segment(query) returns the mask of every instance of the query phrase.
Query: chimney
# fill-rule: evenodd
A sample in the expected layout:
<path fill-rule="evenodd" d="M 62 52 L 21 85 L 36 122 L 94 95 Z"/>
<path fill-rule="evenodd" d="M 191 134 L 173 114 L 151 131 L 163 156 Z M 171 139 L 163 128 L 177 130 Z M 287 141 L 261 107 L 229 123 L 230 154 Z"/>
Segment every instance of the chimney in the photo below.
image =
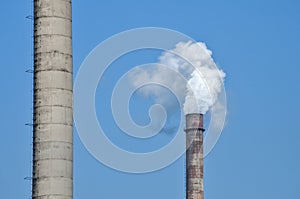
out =
<path fill-rule="evenodd" d="M 203 180 L 203 134 L 204 130 L 203 125 L 203 114 L 194 113 L 192 114 L 186 114 L 186 148 L 187 146 L 186 153 L 186 199 L 204 199 Z"/>
<path fill-rule="evenodd" d="M 72 23 L 71 0 L 34 0 L 34 113 L 33 118 L 34 122 L 33 135 L 33 164 L 32 199 L 56 199 L 60 198 L 69 199 L 73 199 L 73 145 L 72 92 L 73 83 L 72 82 Z"/>

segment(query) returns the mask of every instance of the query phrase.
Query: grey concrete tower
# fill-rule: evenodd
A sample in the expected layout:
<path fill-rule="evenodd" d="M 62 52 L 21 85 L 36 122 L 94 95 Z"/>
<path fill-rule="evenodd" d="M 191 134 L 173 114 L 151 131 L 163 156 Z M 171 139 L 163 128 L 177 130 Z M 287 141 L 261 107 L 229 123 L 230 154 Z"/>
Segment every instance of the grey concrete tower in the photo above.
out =
<path fill-rule="evenodd" d="M 203 180 L 203 131 L 204 133 L 203 124 L 203 114 L 186 114 L 186 143 L 187 147 L 186 156 L 186 199 L 204 199 Z"/>
<path fill-rule="evenodd" d="M 33 149 L 33 171 L 32 198 L 37 199 L 69 199 L 73 198 L 73 139 L 72 98 L 72 23 L 71 0 L 34 0 L 34 108 Z"/>

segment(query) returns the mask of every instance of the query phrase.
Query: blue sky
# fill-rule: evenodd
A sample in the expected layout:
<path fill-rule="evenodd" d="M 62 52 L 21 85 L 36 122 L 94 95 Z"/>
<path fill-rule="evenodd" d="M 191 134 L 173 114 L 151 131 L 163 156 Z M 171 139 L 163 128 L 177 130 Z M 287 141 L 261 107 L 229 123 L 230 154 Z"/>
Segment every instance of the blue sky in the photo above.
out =
<path fill-rule="evenodd" d="M 155 0 L 146 2 L 136 1 L 111 1 L 107 3 L 95 0 L 73 1 L 73 33 L 74 67 L 75 74 L 83 60 L 96 45 L 110 36 L 128 29 L 149 26 L 155 26 L 174 29 L 188 35 L 196 40 L 205 42 L 212 51 L 214 59 L 227 74 L 225 82 L 228 104 L 228 114 L 225 128 L 216 146 L 205 160 L 205 197 L 209 199 L 229 198 L 234 199 L 269 199 L 300 199 L 299 185 L 300 169 L 300 141 L 299 122 L 300 102 L 299 83 L 300 63 L 299 59 L 300 45 L 300 4 L 297 0 L 233 1 L 161 1 Z M 2 63 L 1 94 L 1 123 L 0 152 L 1 156 L 0 175 L 0 198 L 30 198 L 30 182 L 23 179 L 31 174 L 31 128 L 23 124 L 32 122 L 32 75 L 24 72 L 32 67 L 32 22 L 24 17 L 32 13 L 31 1 L 2 1 L 0 14 L 1 28 L 0 36 L 1 46 L 0 51 Z M 88 153 L 74 131 L 74 199 L 89 198 L 142 198 L 146 199 L 161 198 L 184 198 L 184 158 L 180 159 L 168 167 L 156 172 L 145 174 L 130 174 L 118 172 L 101 164 Z M 119 60 L 123 64 L 128 63 L 127 67 L 140 63 L 155 60 L 156 52 L 145 52 L 142 57 L 137 55 Z M 135 63 L 135 57 L 141 57 Z M 97 104 L 101 111 L 101 104 Z M 115 73 L 120 75 L 121 71 Z"/>

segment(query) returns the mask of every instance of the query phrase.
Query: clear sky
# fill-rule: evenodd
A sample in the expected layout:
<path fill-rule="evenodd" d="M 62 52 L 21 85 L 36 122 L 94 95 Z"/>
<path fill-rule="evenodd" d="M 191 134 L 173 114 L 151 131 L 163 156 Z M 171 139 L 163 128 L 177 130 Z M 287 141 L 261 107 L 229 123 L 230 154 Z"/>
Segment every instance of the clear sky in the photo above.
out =
<path fill-rule="evenodd" d="M 149 26 L 155 26 L 174 29 L 188 35 L 196 40 L 205 42 L 212 51 L 215 61 L 227 74 L 225 82 L 228 104 L 228 113 L 224 130 L 216 146 L 205 160 L 205 198 L 210 199 L 283 199 L 299 199 L 300 173 L 300 138 L 299 123 L 300 101 L 299 84 L 300 62 L 299 58 L 300 46 L 300 3 L 296 0 L 279 0 L 223 1 L 219 0 L 203 1 L 168 1 L 164 0 L 142 1 L 105 1 L 87 0 L 73 2 L 73 42 L 75 75 L 83 60 L 94 47 L 110 36 L 128 29 Z M 32 74 L 24 72 L 32 67 L 32 21 L 25 16 L 32 15 L 32 0 L 22 1 L 2 1 L 0 17 L 1 25 L 0 49 L 2 72 L 1 85 L 1 116 L 0 153 L 1 157 L 0 172 L 0 198 L 30 198 L 30 181 L 23 179 L 31 175 L 31 127 L 24 124 L 32 121 Z M 116 171 L 101 164 L 88 153 L 75 131 L 74 135 L 74 199 L 90 198 L 163 199 L 184 199 L 184 157 L 168 167 L 158 171 L 146 174 L 129 174 Z M 114 74 L 120 75 L 127 68 L 134 65 L 154 61 L 159 54 L 151 51 L 122 58 L 119 63 L 127 66 L 122 70 L 113 69 L 110 73 L 112 80 L 106 82 L 109 89 L 114 81 Z M 98 103 L 98 112 L 103 108 L 105 103 Z M 101 86 L 99 88 L 97 98 L 101 97 Z"/>

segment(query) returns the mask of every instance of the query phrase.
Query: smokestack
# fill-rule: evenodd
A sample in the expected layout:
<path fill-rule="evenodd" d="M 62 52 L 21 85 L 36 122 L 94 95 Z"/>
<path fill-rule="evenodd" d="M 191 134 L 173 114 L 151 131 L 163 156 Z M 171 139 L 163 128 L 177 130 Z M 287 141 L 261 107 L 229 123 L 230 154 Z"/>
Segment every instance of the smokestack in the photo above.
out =
<path fill-rule="evenodd" d="M 72 23 L 71 0 L 34 0 L 34 102 L 33 155 L 33 169 L 32 192 L 32 198 L 37 199 L 73 199 L 73 145 L 72 92 Z"/>
<path fill-rule="evenodd" d="M 187 148 L 186 153 L 186 199 L 204 199 L 203 180 L 203 134 L 204 130 L 203 125 L 203 114 L 194 113 L 192 114 L 186 114 L 186 144 Z"/>

